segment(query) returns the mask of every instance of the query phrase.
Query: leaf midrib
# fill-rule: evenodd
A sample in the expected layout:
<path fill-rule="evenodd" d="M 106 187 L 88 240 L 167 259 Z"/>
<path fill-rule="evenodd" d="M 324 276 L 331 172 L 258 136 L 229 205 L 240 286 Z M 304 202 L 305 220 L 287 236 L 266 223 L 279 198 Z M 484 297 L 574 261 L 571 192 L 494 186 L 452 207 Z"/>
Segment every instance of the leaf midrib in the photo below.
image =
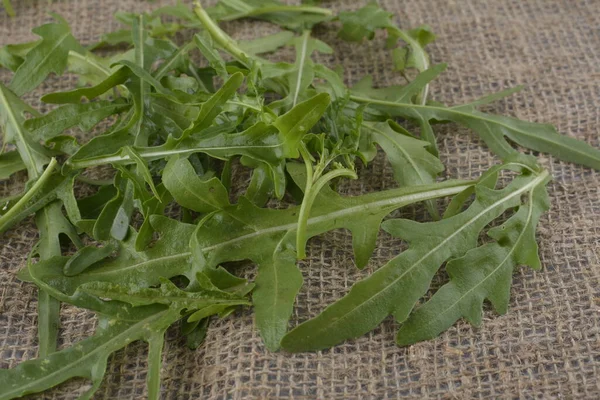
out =
<path fill-rule="evenodd" d="M 300 89 L 302 76 L 305 62 L 306 62 L 306 55 L 309 37 L 309 33 L 305 32 L 303 36 L 303 40 L 302 44 L 297 77 L 297 81 L 294 93 L 293 100 L 293 106 L 296 105 Z"/>

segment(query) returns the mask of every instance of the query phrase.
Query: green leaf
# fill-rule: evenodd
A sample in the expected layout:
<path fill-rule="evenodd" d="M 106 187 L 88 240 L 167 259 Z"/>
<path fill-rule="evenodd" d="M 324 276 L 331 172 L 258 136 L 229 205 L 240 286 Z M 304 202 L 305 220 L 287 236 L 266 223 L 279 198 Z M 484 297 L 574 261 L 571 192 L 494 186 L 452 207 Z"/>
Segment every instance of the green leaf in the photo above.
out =
<path fill-rule="evenodd" d="M 216 290 L 202 290 L 190 292 L 182 290 L 167 279 L 160 279 L 161 284 L 159 288 L 142 288 L 137 285 L 121 285 L 116 283 L 100 282 L 92 282 L 82 285 L 80 290 L 84 292 L 98 297 L 121 301 L 136 306 L 140 306 L 156 304 L 163 304 L 168 306 L 173 309 L 182 310 L 188 312 L 194 310 L 200 310 L 215 305 L 235 306 L 240 305 L 249 305 L 247 299 L 227 292 Z"/>
<path fill-rule="evenodd" d="M 119 68 L 109 76 L 95 86 L 79 88 L 71 91 L 50 93 L 46 95 L 42 96 L 41 100 L 47 103 L 58 104 L 75 103 L 79 103 L 83 97 L 91 100 L 103 94 L 114 87 L 121 84 L 125 83 L 131 73 L 128 68 Z"/>
<path fill-rule="evenodd" d="M 21 64 L 22 64 L 27 53 L 38 44 L 39 41 L 31 41 L 33 42 L 28 42 L 16 44 L 8 44 L 4 46 L 0 47 L 0 66 L 1 66 L 15 72 Z"/>
<path fill-rule="evenodd" d="M 257 326 L 266 347 L 272 351 L 278 350 L 280 340 L 286 333 L 289 318 L 292 312 L 294 301 L 303 283 L 302 274 L 296 266 L 296 256 L 293 246 L 293 241 L 289 240 L 292 235 L 288 234 L 277 244 L 273 253 L 256 262 L 259 266 L 255 289 L 253 295 L 253 302 L 255 309 L 255 318 Z"/>
<path fill-rule="evenodd" d="M 123 240 L 127 235 L 129 231 L 129 225 L 131 216 L 133 212 L 133 183 L 123 178 L 122 172 L 115 177 L 115 186 L 117 190 L 115 197 L 108 202 L 98 217 L 94 225 L 93 235 L 96 240 L 108 240 L 111 238 L 118 240 Z"/>
<path fill-rule="evenodd" d="M 184 158 L 173 157 L 168 162 L 163 173 L 163 183 L 179 204 L 194 211 L 207 213 L 213 211 L 220 210 L 229 205 L 229 200 L 227 191 L 219 179 L 215 177 L 204 180 L 199 177 L 188 160 Z"/>
<path fill-rule="evenodd" d="M 196 232 L 192 244 L 197 267 L 210 274 L 221 262 L 250 260 L 258 264 L 257 286 L 254 292 L 257 324 L 268 349 L 277 349 L 282 333 L 287 329 L 287 321 L 291 313 L 294 299 L 302 282 L 302 278 L 294 263 L 294 247 L 299 207 L 295 207 L 284 210 L 260 209 L 242 197 L 239 204 L 214 213 L 203 219 Z M 358 265 L 364 265 L 374 249 L 380 222 L 390 211 L 411 203 L 455 193 L 465 187 L 463 183 L 449 182 L 443 184 L 404 188 L 354 197 L 343 198 L 329 189 L 320 192 L 307 222 L 307 237 L 311 237 L 333 229 L 348 228 L 353 234 L 353 244 Z M 290 174 L 300 181 L 302 167 L 290 165 Z"/>
<path fill-rule="evenodd" d="M 372 78 L 369 76 L 358 82 L 352 89 L 352 94 L 358 96 L 398 103 L 412 103 L 415 96 L 422 92 L 427 85 L 447 69 L 447 65 L 443 63 L 434 65 L 420 73 L 410 82 L 403 86 L 398 86 L 394 85 L 383 88 L 372 88 Z"/>
<path fill-rule="evenodd" d="M 349 339 L 357 337 L 373 329 L 390 314 L 394 315 L 397 321 L 401 322 L 405 320 L 419 298 L 425 294 L 433 277 L 443 263 L 449 259 L 461 256 L 476 245 L 480 231 L 491 221 L 508 209 L 519 205 L 521 196 L 529 193 L 547 182 L 548 175 L 547 171 L 533 172 L 527 167 L 523 167 L 524 171 L 505 188 L 497 190 L 491 189 L 481 184 L 476 188 L 477 198 L 465 212 L 444 220 L 428 223 L 419 223 L 409 220 L 388 220 L 383 225 L 384 229 L 394 236 L 398 236 L 409 242 L 409 248 L 380 268 L 370 276 L 355 284 L 347 295 L 328 307 L 318 316 L 297 326 L 283 338 L 281 344 L 284 349 L 294 352 L 328 348 Z M 512 168 L 523 168 L 521 162 L 516 162 Z M 494 168 L 488 174 L 497 175 L 499 168 Z"/>
<path fill-rule="evenodd" d="M 225 62 L 223 59 L 215 49 L 214 44 L 212 39 L 209 35 L 205 34 L 198 33 L 194 35 L 194 42 L 202 54 L 208 61 L 210 66 L 216 71 L 219 76 L 225 77 L 229 76 L 226 70 Z"/>
<path fill-rule="evenodd" d="M 358 96 L 351 96 L 352 100 L 363 103 L 368 103 L 370 107 L 383 112 L 392 117 L 402 117 L 418 121 L 452 121 L 469 128 L 479 135 L 493 152 L 505 160 L 517 153 L 506 140 L 504 136 L 522 146 L 538 151 L 549 153 L 562 160 L 574 162 L 596 169 L 600 169 L 600 151 L 584 142 L 558 133 L 555 126 L 524 121 L 514 118 L 487 114 L 476 110 L 468 105 L 448 108 L 440 106 L 401 103 L 365 98 Z"/>
<path fill-rule="evenodd" d="M 298 147 L 300 142 L 304 136 L 319 120 L 329 105 L 330 101 L 330 96 L 326 93 L 321 93 L 297 105 L 285 114 L 281 115 L 274 121 L 273 125 L 278 128 L 283 137 L 284 149 L 284 155 L 288 158 L 297 158 L 299 155 Z"/>
<path fill-rule="evenodd" d="M 54 201 L 46 206 L 36 213 L 36 224 L 39 230 L 40 239 L 38 242 L 34 251 L 38 254 L 41 260 L 46 260 L 61 255 L 61 245 L 59 239 L 59 235 L 66 235 L 76 246 L 81 246 L 81 242 L 75 229 L 62 213 L 61 209 L 62 205 L 60 201 Z M 52 297 L 45 291 L 40 289 L 38 297 L 38 325 L 39 353 L 40 357 L 44 357 L 56 350 L 58 334 L 60 322 L 59 314 L 60 310 L 60 302 Z"/>
<path fill-rule="evenodd" d="M 24 113 L 30 113 L 37 116 L 37 112 L 21 100 L 0 82 L 0 122 L 4 135 L 4 142 L 15 144 L 20 156 L 28 171 L 29 180 L 35 180 L 44 172 L 44 166 L 50 162 L 48 151 L 35 141 L 31 134 L 24 128 Z"/>
<path fill-rule="evenodd" d="M 342 24 L 342 28 L 337 35 L 346 41 L 359 42 L 365 37 L 369 40 L 373 39 L 376 30 L 392 26 L 391 18 L 393 17 L 393 14 L 386 11 L 373 2 L 355 11 L 349 12 L 339 12 L 339 19 Z"/>
<path fill-rule="evenodd" d="M 101 261 L 109 256 L 119 248 L 118 244 L 115 242 L 110 242 L 103 247 L 88 246 L 80 248 L 67 262 L 64 266 L 63 271 L 66 276 L 73 276 L 82 272 L 95 263 Z"/>
<path fill-rule="evenodd" d="M 385 152 L 393 170 L 395 179 L 401 186 L 420 185 L 433 183 L 438 175 L 444 170 L 444 166 L 439 159 L 426 150 L 430 143 L 413 138 L 407 131 L 392 121 L 382 123 L 365 124 L 366 129 L 370 131 L 372 136 L 372 140 L 378 144 Z M 428 209 L 431 215 L 435 217 L 439 215 L 434 201 L 427 202 Z"/>
<path fill-rule="evenodd" d="M 26 169 L 26 165 L 22 161 L 18 151 L 11 151 L 4 153 L 0 154 L 0 179 L 7 179 L 13 174 L 19 171 Z"/>
<path fill-rule="evenodd" d="M 20 96 L 36 88 L 51 72 L 60 75 L 66 70 L 69 51 L 83 52 L 83 49 L 78 42 L 72 35 L 70 28 L 65 20 L 57 15 L 54 16 L 58 23 L 49 23 L 33 29 L 33 32 L 43 38 L 34 48 L 29 51 L 25 57 L 23 62 L 16 71 L 11 81 L 10 86 L 13 92 Z"/>
<path fill-rule="evenodd" d="M 448 328 L 463 316 L 471 323 L 477 326 L 481 324 L 483 300 L 489 299 L 497 312 L 503 314 L 507 312 L 513 271 L 518 264 L 526 264 L 537 270 L 541 265 L 538 255 L 538 248 L 535 237 L 535 230 L 541 214 L 549 209 L 549 201 L 545 186 L 540 185 L 528 193 L 528 199 L 508 221 L 498 227 L 492 229 L 487 233 L 497 241 L 469 250 L 463 257 L 451 260 L 445 268 L 450 277 L 450 282 L 441 287 L 429 301 L 417 309 L 400 328 L 397 338 L 398 345 L 406 345 L 434 337 Z"/>
<path fill-rule="evenodd" d="M 0 233 L 4 232 L 28 216 L 36 212 L 53 201 L 60 198 L 65 202 L 65 199 L 72 190 L 74 175 L 72 174 L 64 176 L 54 171 L 56 165 L 56 161 L 50 163 L 43 175 L 21 196 L 15 198 L 3 205 L 4 213 L 0 217 Z"/>
<path fill-rule="evenodd" d="M 251 55 L 255 55 L 273 52 L 289 43 L 294 36 L 293 32 L 283 31 L 271 35 L 265 36 L 250 40 L 240 40 L 238 45 Z"/>
<path fill-rule="evenodd" d="M 87 132 L 101 121 L 109 116 L 120 113 L 127 110 L 130 106 L 123 101 L 118 100 L 114 102 L 102 101 L 89 103 L 75 104 L 68 104 L 54 110 L 43 116 L 25 121 L 24 126 L 30 132 L 32 136 L 38 140 L 47 140 L 61 134 L 66 130 L 74 126 L 78 126 L 82 131 Z"/>
<path fill-rule="evenodd" d="M 132 322 L 121 321 L 113 319 L 100 318 L 99 327 L 95 335 L 61 351 L 53 353 L 45 357 L 21 363 L 16 368 L 0 371 L 0 384 L 4 388 L 0 399 L 10 399 L 33 393 L 38 393 L 75 377 L 87 378 L 93 382 L 91 388 L 82 395 L 80 399 L 90 399 L 99 387 L 105 374 L 108 357 L 114 352 L 137 340 L 142 340 L 150 342 L 149 370 L 148 385 L 154 387 L 159 385 L 158 374 L 151 371 L 160 371 L 160 350 L 157 357 L 153 350 L 161 349 L 165 330 L 174 322 L 181 318 L 178 310 L 154 307 L 140 312 L 140 319 Z M 149 391 L 149 399 L 158 399 L 158 394 L 155 389 Z"/>
<path fill-rule="evenodd" d="M 316 24 L 330 20 L 332 17 L 332 13 L 329 9 L 312 6 L 303 5 L 299 6 L 283 4 L 284 3 L 274 0 L 249 0 L 244 1 L 238 0 L 220 0 L 215 7 L 207 9 L 212 17 L 220 21 L 230 21 L 242 18 L 253 18 L 265 20 L 291 30 L 300 31 L 304 29 L 309 29 Z"/>
<path fill-rule="evenodd" d="M 210 97 L 207 101 L 202 104 L 198 115 L 191 127 L 182 133 L 182 139 L 190 135 L 201 132 L 211 126 L 215 119 L 222 111 L 225 104 L 229 100 L 235 95 L 236 91 L 243 83 L 243 74 L 238 72 L 232 75 L 215 94 Z"/>

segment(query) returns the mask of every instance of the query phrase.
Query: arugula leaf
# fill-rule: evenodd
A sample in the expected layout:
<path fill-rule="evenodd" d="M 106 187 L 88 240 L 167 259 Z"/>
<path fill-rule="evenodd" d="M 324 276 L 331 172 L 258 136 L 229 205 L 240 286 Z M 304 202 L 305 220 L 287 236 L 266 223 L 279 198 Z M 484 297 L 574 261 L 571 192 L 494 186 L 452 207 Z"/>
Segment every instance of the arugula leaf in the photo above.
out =
<path fill-rule="evenodd" d="M 476 248 L 467 252 L 463 257 L 451 260 L 445 268 L 450 276 L 450 282 L 440 288 L 430 300 L 414 312 L 400 328 L 397 339 L 398 345 L 406 345 L 434 337 L 448 328 L 463 316 L 471 323 L 477 326 L 481 324 L 483 300 L 488 298 L 498 313 L 503 314 L 507 312 L 513 270 L 519 264 L 526 264 L 537 270 L 542 266 L 538 254 L 538 248 L 535 238 L 535 229 L 541 214 L 549 209 L 549 201 L 546 189 L 542 184 L 528 193 L 527 203 L 523 204 L 513 216 L 501 226 L 491 229 L 487 234 L 497 241 Z"/>
<path fill-rule="evenodd" d="M 43 116 L 25 121 L 24 127 L 31 132 L 31 135 L 38 140 L 47 140 L 61 134 L 66 130 L 74 126 L 78 126 L 82 131 L 87 132 L 102 120 L 112 115 L 120 113 L 127 110 L 130 106 L 126 102 L 117 100 L 116 102 L 102 101 L 89 103 L 75 104 L 69 104 L 56 109 Z"/>
<path fill-rule="evenodd" d="M 280 338 L 286 330 L 295 297 L 302 283 L 302 278 L 294 263 L 294 239 L 297 223 L 298 207 L 282 210 L 259 209 L 243 198 L 238 205 L 228 207 L 203 219 L 196 232 L 192 245 L 196 255 L 196 262 L 202 271 L 210 271 L 223 262 L 230 261 L 251 260 L 258 264 L 258 276 L 254 296 L 257 324 L 267 347 L 272 350 L 277 349 Z M 414 202 L 456 193 L 466 187 L 460 182 L 448 182 L 442 184 L 398 189 L 349 198 L 343 198 L 329 190 L 320 191 L 311 215 L 307 222 L 307 236 L 311 237 L 333 229 L 346 228 L 352 232 L 357 265 L 364 266 L 373 251 L 380 223 L 384 216 L 393 210 Z M 301 183 L 301 166 L 289 165 L 290 173 Z"/>
<path fill-rule="evenodd" d="M 26 169 L 26 167 L 21 158 L 18 151 L 11 151 L 0 154 L 0 179 L 7 179 L 13 174 L 19 171 Z"/>
<path fill-rule="evenodd" d="M 50 93 L 46 95 L 42 96 L 41 100 L 47 103 L 57 104 L 78 103 L 84 97 L 91 100 L 105 93 L 109 90 L 118 85 L 124 84 L 129 76 L 130 72 L 127 68 L 119 68 L 105 79 L 94 86 L 90 87 L 83 87 L 71 91 Z"/>
<path fill-rule="evenodd" d="M 38 112 L 22 101 L 0 82 L 0 125 L 3 129 L 4 135 L 4 142 L 15 144 L 20 156 L 28 171 L 29 180 L 36 180 L 43 172 L 44 166 L 50 162 L 48 151 L 35 141 L 31 134 L 24 128 L 24 113 L 30 113 L 37 116 Z"/>
<path fill-rule="evenodd" d="M 547 182 L 549 174 L 545 171 L 537 171 L 516 162 L 515 166 L 523 169 L 522 174 L 506 187 L 499 190 L 491 189 L 482 183 L 476 187 L 477 196 L 474 202 L 466 211 L 448 219 L 429 223 L 419 223 L 409 220 L 387 220 L 382 227 L 394 236 L 398 236 L 408 241 L 411 246 L 367 278 L 355 284 L 347 295 L 328 307 L 318 316 L 297 326 L 282 339 L 281 344 L 284 349 L 293 352 L 322 349 L 361 335 L 371 330 L 386 317 L 392 313 L 399 322 L 404 321 L 414 306 L 415 302 L 426 292 L 432 278 L 442 263 L 449 259 L 460 256 L 470 249 L 476 246 L 480 231 L 490 222 L 506 210 L 519 205 L 521 195 L 529 193 Z M 499 168 L 489 170 L 486 177 L 482 178 L 484 182 L 488 179 L 494 180 Z"/>
<path fill-rule="evenodd" d="M 178 203 L 187 208 L 196 211 L 205 213 L 223 209 L 229 205 L 229 200 L 227 190 L 218 178 L 214 177 L 204 180 L 198 177 L 190 162 L 183 158 L 173 157 L 168 162 L 163 173 L 163 182 L 165 186 L 171 193 Z"/>
<path fill-rule="evenodd" d="M 238 0 L 220 0 L 214 7 L 207 9 L 208 13 L 214 18 L 219 21 L 230 21 L 242 18 L 254 18 L 266 20 L 292 30 L 300 31 L 304 29 L 310 29 L 313 25 L 332 19 L 332 14 L 331 10 L 312 6 L 300 5 L 302 6 L 287 5 L 275 0 L 248 0 L 244 1 Z"/>
<path fill-rule="evenodd" d="M 68 23 L 61 17 L 55 14 L 53 15 L 57 22 L 46 24 L 34 29 L 33 32 L 42 37 L 41 41 L 27 53 L 22 64 L 17 69 L 10 83 L 10 87 L 14 93 L 20 96 L 34 89 L 52 72 L 61 75 L 65 70 L 67 66 L 67 58 L 70 51 L 81 52 L 85 51 L 74 37 L 73 37 Z"/>
<path fill-rule="evenodd" d="M 392 166 L 396 181 L 402 186 L 425 184 L 429 184 L 434 182 L 438 174 L 444 170 L 444 166 L 439 159 L 426 150 L 429 143 L 414 138 L 410 133 L 400 126 L 392 121 L 383 123 L 365 124 L 366 129 L 370 131 L 374 142 L 380 145 L 386 154 L 388 160 Z M 436 204 L 432 201 L 427 202 L 429 213 L 436 218 L 438 216 Z"/>
<path fill-rule="evenodd" d="M 287 45 L 294 36 L 293 32 L 286 31 L 282 31 L 274 34 L 250 40 L 240 40 L 239 43 L 240 47 L 244 49 L 249 55 L 255 55 L 274 52 L 281 47 Z"/>
<path fill-rule="evenodd" d="M 403 117 L 417 121 L 429 121 L 434 120 L 456 122 L 471 129 L 479 135 L 495 154 L 506 160 L 518 152 L 505 140 L 504 135 L 519 145 L 535 150 L 549 153 L 562 160 L 574 162 L 596 169 L 600 169 L 600 150 L 594 148 L 588 144 L 570 137 L 559 134 L 554 126 L 524 121 L 514 118 L 487 114 L 473 109 L 470 105 L 449 107 L 403 103 L 381 100 L 352 95 L 351 100 L 361 103 L 367 103 L 370 107 L 383 112 L 392 117 Z"/>
<path fill-rule="evenodd" d="M 49 259 L 55 256 L 61 256 L 61 248 L 59 237 L 62 234 L 68 236 L 71 241 L 78 246 L 81 246 L 81 241 L 74 227 L 64 216 L 61 211 L 62 205 L 60 201 L 54 201 L 46 206 L 36 213 L 36 224 L 39 230 L 40 239 L 36 246 L 35 250 L 39 255 L 41 260 Z M 60 310 L 60 302 L 52 297 L 44 290 L 40 290 L 38 296 L 38 326 L 39 348 L 39 356 L 44 357 L 56 350 L 59 326 L 60 322 L 59 314 Z"/>
<path fill-rule="evenodd" d="M 34 47 L 38 44 L 38 41 L 31 41 L 33 42 L 28 42 L 16 44 L 8 44 L 4 46 L 0 47 L 0 66 L 1 66 L 15 72 L 22 63 L 23 63 L 25 55 Z"/>
<path fill-rule="evenodd" d="M 0 399 L 9 399 L 43 391 L 49 388 L 76 377 L 88 378 L 93 382 L 91 388 L 80 397 L 88 400 L 99 387 L 105 374 L 108 357 L 114 352 L 137 340 L 144 340 L 150 344 L 148 384 L 149 388 L 149 399 L 158 399 L 160 383 L 159 376 L 162 349 L 164 340 L 164 333 L 169 326 L 180 318 L 179 310 L 162 307 L 152 307 L 143 309 L 138 312 L 140 318 L 136 321 L 129 322 L 107 318 L 100 318 L 98 330 L 95 335 L 68 348 L 39 359 L 23 362 L 13 369 L 0 371 L 0 383 L 4 389 Z"/>
<path fill-rule="evenodd" d="M 338 16 L 343 28 L 338 32 L 338 36 L 343 39 L 348 41 L 359 42 L 365 37 L 369 40 L 373 39 L 377 29 L 385 28 L 392 25 L 391 20 L 393 14 L 386 11 L 373 2 L 353 12 L 340 12 Z"/>
<path fill-rule="evenodd" d="M 74 174 L 64 176 L 54 171 L 58 163 L 53 158 L 44 172 L 34 184 L 30 186 L 24 194 L 11 199 L 3 205 L 5 212 L 0 218 L 0 233 L 4 232 L 28 216 L 36 212 L 45 206 L 58 198 L 66 199 L 72 191 Z"/>

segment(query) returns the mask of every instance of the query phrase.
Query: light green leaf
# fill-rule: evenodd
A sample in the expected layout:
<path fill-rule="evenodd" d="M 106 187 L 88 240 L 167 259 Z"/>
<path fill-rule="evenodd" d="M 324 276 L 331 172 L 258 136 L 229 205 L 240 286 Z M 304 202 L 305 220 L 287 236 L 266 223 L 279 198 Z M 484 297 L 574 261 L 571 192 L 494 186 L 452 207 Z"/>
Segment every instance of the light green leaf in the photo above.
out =
<path fill-rule="evenodd" d="M 438 175 L 444 170 L 444 166 L 439 159 L 426 150 L 430 143 L 419 140 L 413 137 L 400 126 L 391 121 L 382 123 L 366 124 L 362 125 L 370 131 L 373 139 L 385 152 L 393 170 L 395 179 L 401 186 L 420 185 L 433 183 Z M 429 201 L 427 204 L 430 214 L 436 218 L 438 215 L 437 208 L 434 201 Z"/>
<path fill-rule="evenodd" d="M 386 11 L 373 2 L 355 11 L 349 12 L 339 12 L 339 19 L 342 24 L 342 28 L 337 35 L 347 41 L 359 42 L 365 37 L 369 40 L 373 39 L 376 30 L 379 29 L 393 26 L 391 20 L 393 14 Z"/>

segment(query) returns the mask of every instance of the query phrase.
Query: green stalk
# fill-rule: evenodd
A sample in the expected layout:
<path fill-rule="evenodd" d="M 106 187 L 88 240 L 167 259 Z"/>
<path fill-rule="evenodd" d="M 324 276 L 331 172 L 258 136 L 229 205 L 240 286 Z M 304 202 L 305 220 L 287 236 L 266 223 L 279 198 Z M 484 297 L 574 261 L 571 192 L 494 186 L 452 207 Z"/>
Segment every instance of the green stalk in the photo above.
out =
<path fill-rule="evenodd" d="M 194 4 L 194 11 L 200 20 L 205 29 L 207 30 L 215 42 L 217 43 L 234 57 L 244 64 L 248 64 L 248 57 L 244 51 L 240 49 L 235 41 L 217 25 L 217 24 L 206 12 L 197 0 Z"/>
<path fill-rule="evenodd" d="M 358 177 L 354 171 L 345 168 L 332 170 L 322 176 L 317 175 L 313 175 L 313 169 L 310 155 L 304 146 L 300 146 L 300 151 L 305 163 L 307 178 L 304 193 L 304 198 L 302 202 L 298 218 L 296 241 L 297 258 L 302 259 L 306 257 L 306 253 L 305 249 L 307 240 L 307 230 L 308 220 L 310 216 L 310 211 L 315 200 L 320 191 L 328 182 L 337 177 L 344 176 L 355 179 Z"/>
<path fill-rule="evenodd" d="M 277 5 L 272 6 L 268 6 L 255 9 L 245 13 L 241 13 L 229 16 L 220 20 L 225 21 L 230 21 L 241 18 L 248 17 L 254 17 L 266 14 L 280 12 L 305 13 L 329 16 L 333 15 L 332 11 L 329 9 L 311 6 L 299 6 Z"/>

